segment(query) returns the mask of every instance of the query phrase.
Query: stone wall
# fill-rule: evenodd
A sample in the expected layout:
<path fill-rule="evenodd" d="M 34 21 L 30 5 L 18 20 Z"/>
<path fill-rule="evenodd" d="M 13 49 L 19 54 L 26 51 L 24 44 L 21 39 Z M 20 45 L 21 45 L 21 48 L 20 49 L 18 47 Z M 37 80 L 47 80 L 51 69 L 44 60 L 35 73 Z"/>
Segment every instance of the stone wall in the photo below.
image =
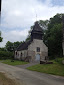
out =
<path fill-rule="evenodd" d="M 40 51 L 48 52 L 48 48 L 43 42 L 43 40 L 34 39 L 30 45 L 28 46 L 28 50 L 35 51 L 36 53 L 36 47 L 40 47 Z"/>
<path fill-rule="evenodd" d="M 36 55 L 39 54 L 40 56 L 40 61 L 46 60 L 45 59 L 45 57 L 48 56 L 48 48 L 43 42 L 43 40 L 34 39 L 28 47 L 28 50 L 16 51 L 17 52 L 17 56 L 15 53 L 15 58 L 21 60 L 25 60 L 25 59 L 30 61 L 31 62 L 35 61 Z M 40 52 L 37 52 L 37 47 L 41 48 L 40 49 Z M 21 56 L 21 54 L 22 54 L 22 55 Z"/>
<path fill-rule="evenodd" d="M 35 57 L 33 57 L 34 59 L 32 60 L 36 60 L 35 59 L 36 54 L 40 54 L 40 59 L 41 61 L 45 60 L 45 57 L 48 56 L 48 48 L 43 42 L 43 40 L 40 40 L 34 39 L 32 43 L 28 46 L 28 50 L 33 51 L 35 52 L 33 53 L 29 53 L 33 56 Z M 40 48 L 40 52 L 36 52 L 38 51 L 36 50 L 38 46 Z M 35 55 L 33 55 L 33 54 L 34 54 Z"/>
<path fill-rule="evenodd" d="M 48 56 L 48 52 L 41 52 L 40 59 L 40 61 L 44 61 L 46 56 L 47 58 Z"/>
<path fill-rule="evenodd" d="M 15 59 L 24 60 L 26 58 L 27 54 L 27 50 L 24 50 L 20 51 L 15 51 Z M 17 52 L 17 56 L 16 53 L 16 52 Z"/>
<path fill-rule="evenodd" d="M 35 51 L 32 51 L 28 50 L 28 56 L 30 57 L 29 62 L 33 62 L 35 58 Z"/>

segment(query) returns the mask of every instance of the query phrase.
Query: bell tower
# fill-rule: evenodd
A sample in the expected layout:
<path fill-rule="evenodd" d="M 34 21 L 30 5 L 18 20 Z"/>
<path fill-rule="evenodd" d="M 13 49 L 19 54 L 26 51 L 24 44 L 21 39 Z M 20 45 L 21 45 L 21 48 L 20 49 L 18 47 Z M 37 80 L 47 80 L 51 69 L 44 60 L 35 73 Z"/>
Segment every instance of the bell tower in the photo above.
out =
<path fill-rule="evenodd" d="M 33 29 L 31 33 L 31 40 L 36 39 L 42 40 L 43 32 L 42 28 L 40 27 L 37 21 L 36 20 L 34 27 L 33 25 Z"/>

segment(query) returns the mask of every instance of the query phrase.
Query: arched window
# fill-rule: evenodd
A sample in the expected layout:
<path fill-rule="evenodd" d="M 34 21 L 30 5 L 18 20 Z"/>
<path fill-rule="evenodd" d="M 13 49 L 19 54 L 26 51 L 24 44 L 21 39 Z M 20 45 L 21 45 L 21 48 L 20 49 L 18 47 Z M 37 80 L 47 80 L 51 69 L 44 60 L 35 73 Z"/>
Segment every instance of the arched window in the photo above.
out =
<path fill-rule="evenodd" d="M 17 51 L 16 54 L 17 56 Z"/>
<path fill-rule="evenodd" d="M 22 53 L 21 51 L 21 55 L 22 57 Z"/>

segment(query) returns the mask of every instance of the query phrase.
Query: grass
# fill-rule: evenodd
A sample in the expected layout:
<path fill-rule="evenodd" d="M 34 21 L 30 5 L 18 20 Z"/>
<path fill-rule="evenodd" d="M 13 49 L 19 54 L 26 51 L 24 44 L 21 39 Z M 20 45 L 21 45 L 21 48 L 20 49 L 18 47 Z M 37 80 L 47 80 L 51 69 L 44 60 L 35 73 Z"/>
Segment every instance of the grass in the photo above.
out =
<path fill-rule="evenodd" d="M 61 62 L 62 59 L 60 57 L 59 59 L 53 60 L 53 64 L 39 64 L 26 68 L 29 70 L 40 72 L 45 73 L 51 74 L 55 75 L 64 76 L 64 66 Z"/>
<path fill-rule="evenodd" d="M 21 61 L 17 60 L 14 60 L 14 62 L 11 62 L 11 60 L 2 60 L 1 59 L 2 63 L 15 66 L 16 65 L 21 65 L 28 64 L 28 62 Z"/>
<path fill-rule="evenodd" d="M 17 85 L 14 80 L 10 79 L 5 76 L 5 74 L 0 72 L 0 85 Z"/>

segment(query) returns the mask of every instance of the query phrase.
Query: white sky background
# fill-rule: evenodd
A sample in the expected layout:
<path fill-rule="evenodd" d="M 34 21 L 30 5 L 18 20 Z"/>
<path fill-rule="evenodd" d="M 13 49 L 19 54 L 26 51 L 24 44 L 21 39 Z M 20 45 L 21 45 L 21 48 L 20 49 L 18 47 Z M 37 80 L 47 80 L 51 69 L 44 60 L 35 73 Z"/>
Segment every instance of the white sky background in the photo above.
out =
<path fill-rule="evenodd" d="M 0 29 L 2 33 L 3 41 L 4 42 L 0 43 L 0 47 L 4 47 L 7 41 L 15 42 L 16 41 L 21 41 L 25 40 L 28 34 L 28 32 L 30 28 L 30 26 L 32 26 L 36 20 L 36 13 L 37 15 L 37 20 L 44 20 L 48 19 L 52 17 L 58 13 L 64 13 L 64 0 L 2 0 L 2 10 L 1 21 L 1 25 Z"/>

